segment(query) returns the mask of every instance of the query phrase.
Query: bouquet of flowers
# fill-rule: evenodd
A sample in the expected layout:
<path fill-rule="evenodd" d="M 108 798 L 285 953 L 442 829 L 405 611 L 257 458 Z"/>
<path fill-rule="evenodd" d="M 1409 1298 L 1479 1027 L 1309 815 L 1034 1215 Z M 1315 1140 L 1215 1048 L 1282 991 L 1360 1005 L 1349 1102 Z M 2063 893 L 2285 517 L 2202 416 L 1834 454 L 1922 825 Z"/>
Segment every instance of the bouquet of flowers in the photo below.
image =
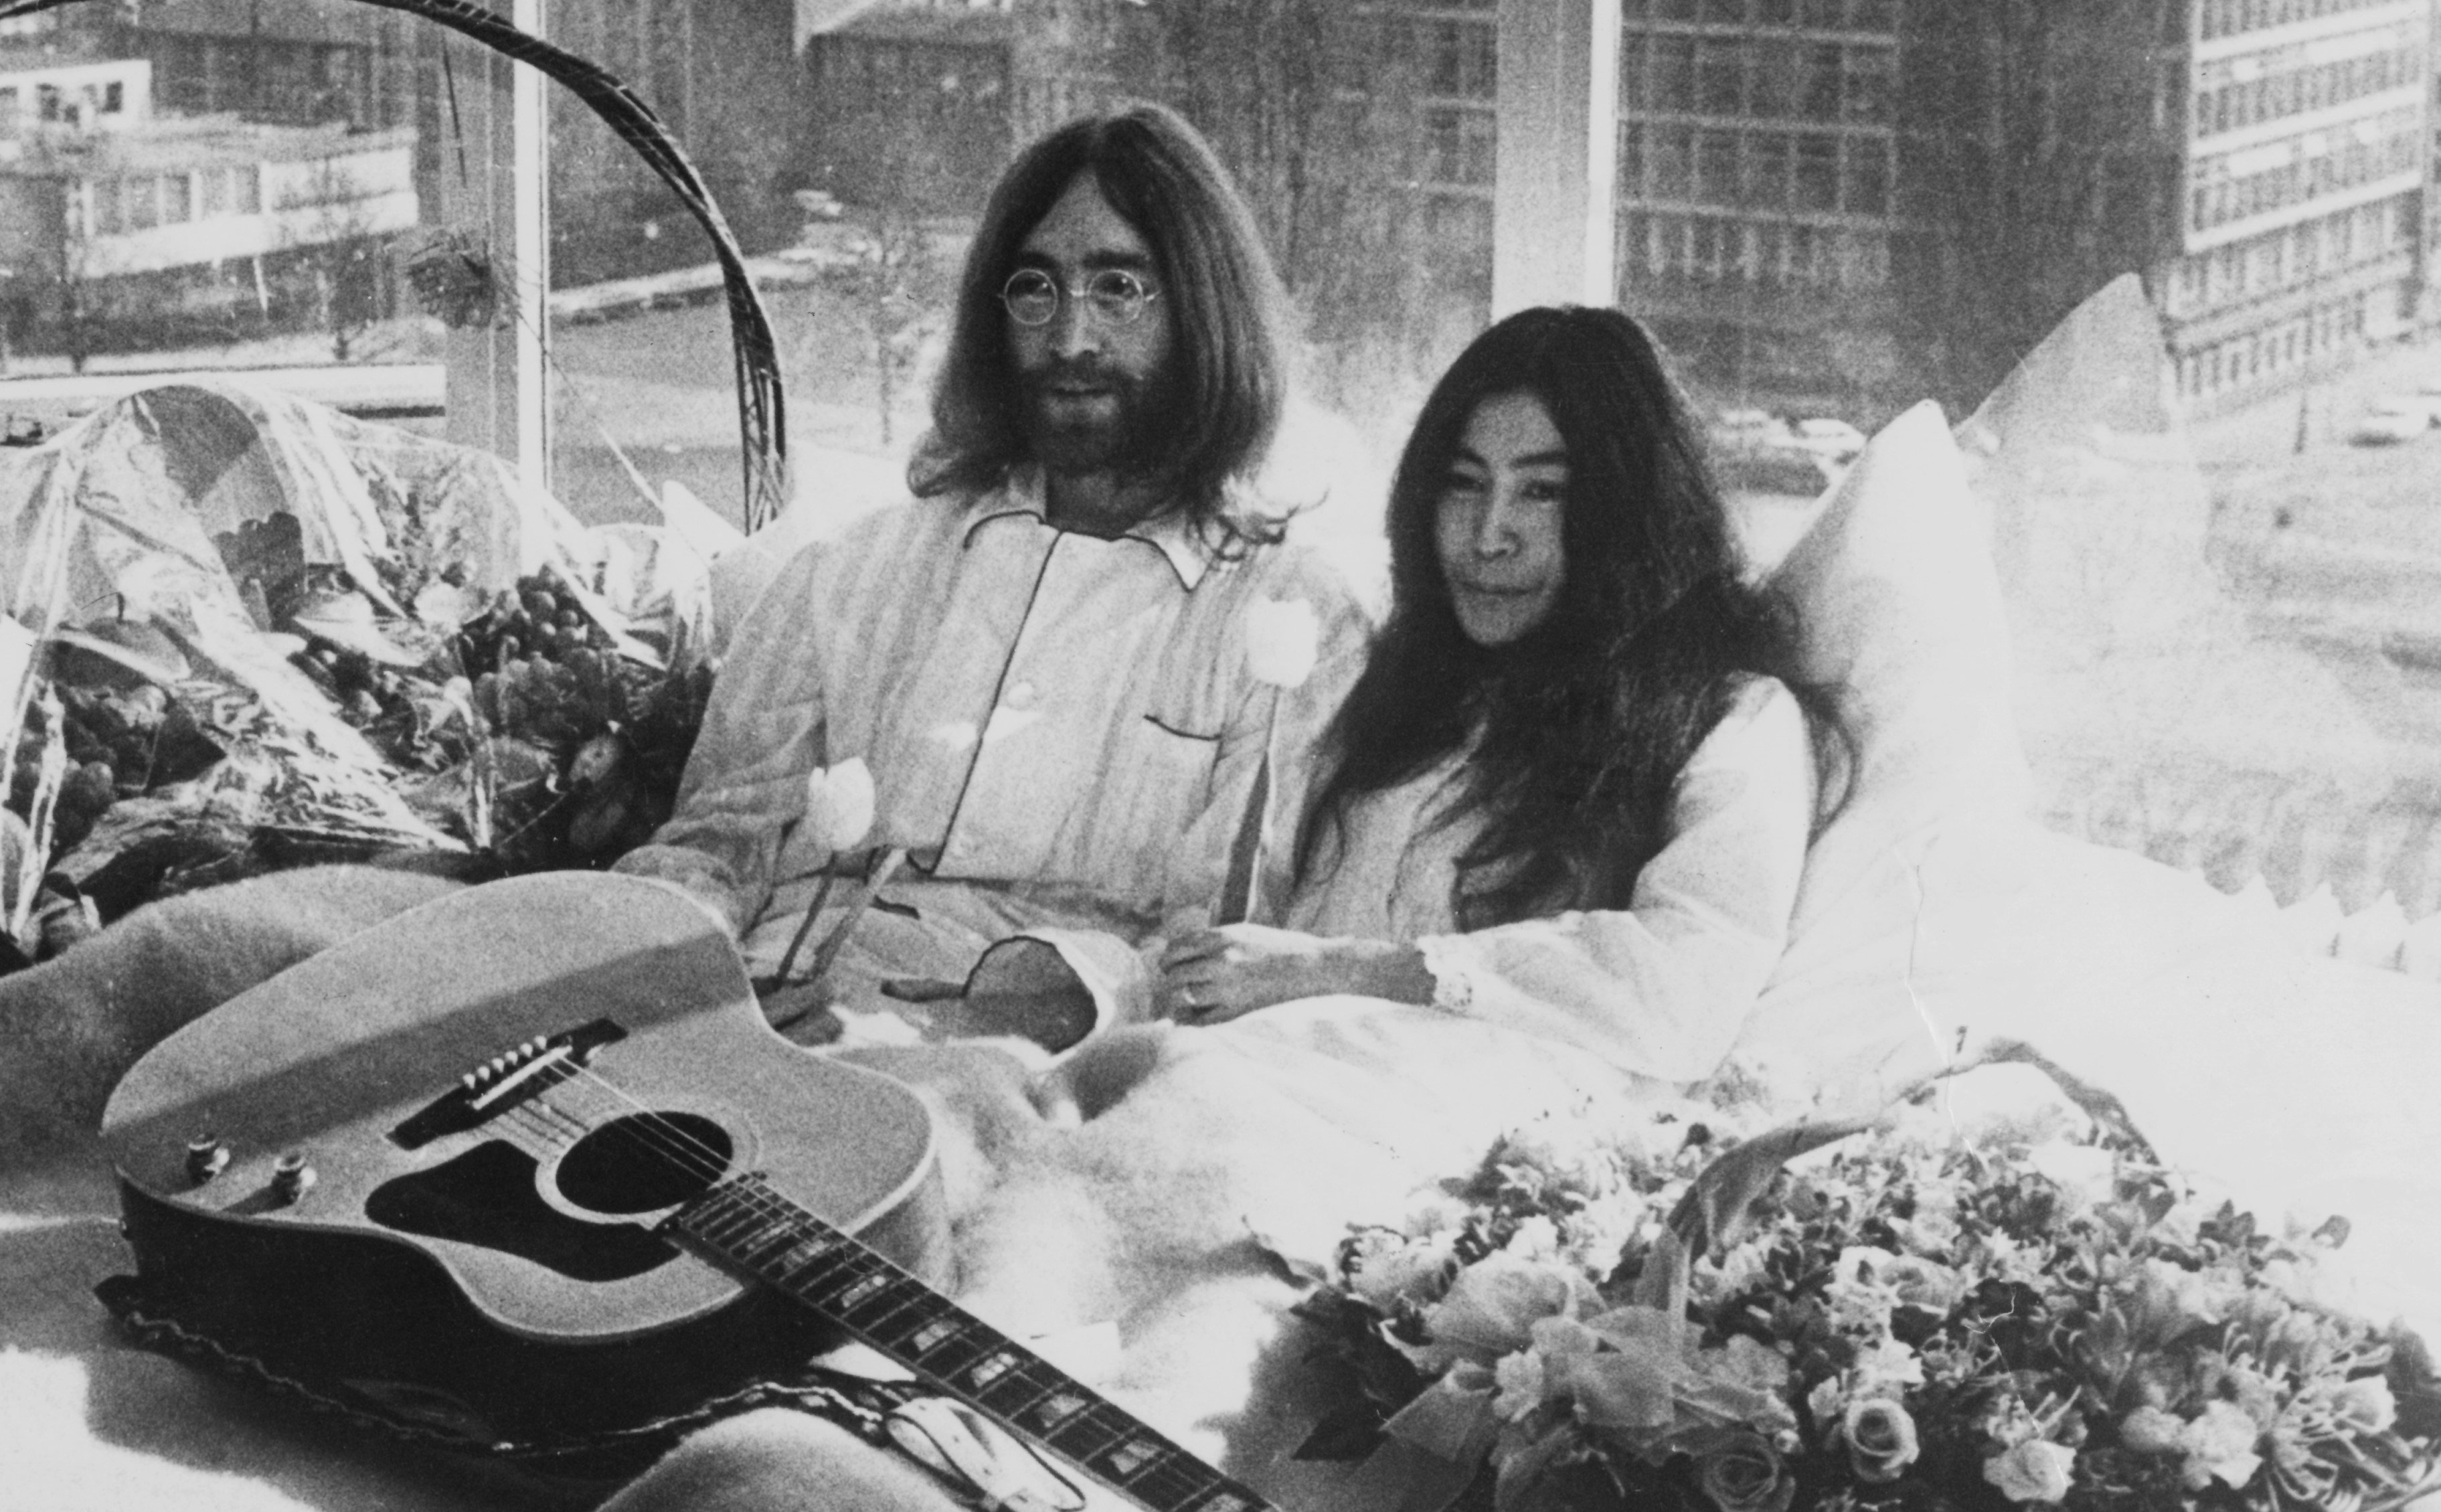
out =
<path fill-rule="evenodd" d="M 1299 1312 L 1316 1325 L 1341 1396 L 1301 1451 L 1308 1457 L 1358 1458 L 1391 1437 L 1450 1462 L 1501 1507 L 1616 1506 L 1785 1512 L 1790 1508 L 2005 1508 L 2029 1503 L 2092 1509 L 2319 1507 L 2380 1512 L 2432 1490 L 2441 1406 L 2422 1345 L 2402 1328 L 2386 1336 L 2325 1302 L 2317 1264 L 2346 1233 L 2338 1218 L 2310 1233 L 2272 1234 L 2121 1140 L 2038 1118 L 1962 1141 L 1944 1124 L 1905 1122 L 1852 1137 L 1798 1164 L 1740 1159 L 1734 1134 L 1679 1112 L 1624 1126 L 1560 1117 L 1504 1138 L 1471 1179 L 1424 1202 L 1401 1227 L 1355 1230 Z"/>

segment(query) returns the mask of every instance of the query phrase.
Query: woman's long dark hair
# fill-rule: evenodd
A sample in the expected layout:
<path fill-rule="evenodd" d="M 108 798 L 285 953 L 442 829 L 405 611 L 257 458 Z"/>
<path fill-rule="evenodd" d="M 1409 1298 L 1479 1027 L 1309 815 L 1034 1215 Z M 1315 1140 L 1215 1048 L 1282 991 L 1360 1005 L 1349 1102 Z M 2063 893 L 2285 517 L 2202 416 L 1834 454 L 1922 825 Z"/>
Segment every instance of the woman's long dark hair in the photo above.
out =
<path fill-rule="evenodd" d="M 1200 524 L 1250 533 L 1230 512 L 1274 439 L 1289 387 L 1291 327 L 1286 297 L 1251 212 L 1208 144 L 1182 117 L 1159 105 L 1140 104 L 1071 122 L 1029 146 L 1005 173 L 990 197 L 967 259 L 944 365 L 932 400 L 933 427 L 911 467 L 911 485 L 921 497 L 991 488 L 1029 457 L 1000 291 L 1025 239 L 1078 176 L 1090 173 L 1111 206 L 1148 243 L 1173 333 L 1177 376 L 1148 479 L 1181 500 Z"/>
<path fill-rule="evenodd" d="M 1482 730 L 1461 778 L 1456 809 L 1483 814 L 1484 829 L 1461 859 L 1455 910 L 1464 929 L 1570 909 L 1624 909 L 1639 873 L 1665 842 L 1675 781 L 1697 747 L 1729 709 L 1742 673 L 1770 674 L 1795 685 L 1794 621 L 1774 595 L 1745 581 L 1738 541 L 1707 463 L 1701 437 L 1647 332 L 1615 309 L 1531 308 L 1494 324 L 1462 353 L 1429 396 L 1395 473 L 1388 511 L 1394 603 L 1365 669 L 1325 736 L 1320 758 L 1330 769 L 1302 824 L 1296 861 L 1302 881 L 1339 841 L 1353 802 L 1418 776 Z M 1522 639 L 1501 647 L 1479 647 L 1460 628 L 1437 552 L 1436 517 L 1466 425 L 1486 400 L 1529 394 L 1544 405 L 1567 453 L 1563 587 L 1548 618 Z"/>

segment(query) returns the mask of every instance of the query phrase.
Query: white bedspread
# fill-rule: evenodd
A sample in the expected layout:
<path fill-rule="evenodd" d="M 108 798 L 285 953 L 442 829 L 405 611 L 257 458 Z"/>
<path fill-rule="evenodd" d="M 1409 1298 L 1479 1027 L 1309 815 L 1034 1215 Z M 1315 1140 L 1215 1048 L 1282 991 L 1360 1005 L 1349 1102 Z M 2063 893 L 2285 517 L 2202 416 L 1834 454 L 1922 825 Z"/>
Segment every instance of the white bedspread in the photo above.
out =
<path fill-rule="evenodd" d="M 1022 1338 L 1113 1323 L 1124 1346 L 1106 1361 L 1063 1360 L 1123 1404 L 1293 1506 L 1364 1505 L 1343 1467 L 1286 1462 L 1312 1418 L 1299 1388 L 1296 1291 L 1264 1258 L 1263 1245 L 1319 1257 L 1350 1219 L 1397 1215 L 1418 1184 L 1470 1169 L 1503 1128 L 1585 1097 L 1619 1108 L 1664 1094 L 1572 1053 L 1424 1009 L 1334 998 L 1272 1010 L 1219 1031 L 1135 1030 L 1098 1047 L 1064 1073 L 1083 1121 L 1044 1119 L 995 1053 L 957 1047 L 888 1053 L 889 1067 L 936 1093 L 967 1305 Z M 2018 1035 L 2120 1094 L 2165 1156 L 2213 1178 L 2267 1218 L 2348 1214 L 2367 1310 L 2441 1326 L 2440 1106 L 2425 1085 L 2441 1060 L 2441 994 L 2400 976 L 2284 955 L 2237 906 L 2177 873 L 2025 829 L 1962 839 L 1929 871 L 1928 909 L 1908 940 L 1901 993 L 1868 952 L 1784 981 L 1764 1002 L 1745 1050 L 1762 1065 L 1901 1073 L 1929 1060 L 1956 1029 Z M 118 1340 L 89 1290 L 125 1262 L 103 1174 L 73 1166 L 11 1179 L 0 1196 L 0 1506 L 415 1511 L 512 1504 L 497 1486 L 347 1439 Z"/>

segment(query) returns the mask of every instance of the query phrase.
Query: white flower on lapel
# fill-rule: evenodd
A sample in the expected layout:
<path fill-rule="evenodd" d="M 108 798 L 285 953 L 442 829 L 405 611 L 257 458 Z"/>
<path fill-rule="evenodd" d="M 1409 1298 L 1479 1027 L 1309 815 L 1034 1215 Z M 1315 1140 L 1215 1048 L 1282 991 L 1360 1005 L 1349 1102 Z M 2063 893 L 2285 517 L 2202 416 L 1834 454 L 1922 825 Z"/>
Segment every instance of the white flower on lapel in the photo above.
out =
<path fill-rule="evenodd" d="M 1317 614 L 1310 603 L 1301 599 L 1282 601 L 1265 599 L 1249 607 L 1246 618 L 1246 649 L 1249 673 L 1257 680 L 1275 688 L 1294 689 L 1302 686 L 1312 673 L 1318 657 L 1320 627 Z"/>
<path fill-rule="evenodd" d="M 875 821 L 877 801 L 874 780 L 862 758 L 852 758 L 830 768 L 814 767 L 807 775 L 805 823 L 823 849 L 837 853 L 854 850 L 864 841 Z"/>

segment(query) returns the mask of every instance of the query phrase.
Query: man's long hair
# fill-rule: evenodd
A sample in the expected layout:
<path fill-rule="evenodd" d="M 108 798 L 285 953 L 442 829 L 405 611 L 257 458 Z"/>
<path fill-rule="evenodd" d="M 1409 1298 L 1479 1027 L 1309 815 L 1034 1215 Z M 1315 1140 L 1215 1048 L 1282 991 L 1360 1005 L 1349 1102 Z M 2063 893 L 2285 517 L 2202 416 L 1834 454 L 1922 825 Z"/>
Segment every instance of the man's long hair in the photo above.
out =
<path fill-rule="evenodd" d="M 1001 289 L 1025 239 L 1078 176 L 1090 174 L 1113 209 L 1142 236 L 1151 250 L 1161 298 L 1143 317 L 1172 320 L 1175 375 L 1157 446 L 1144 460 L 1147 478 L 1182 502 L 1200 524 L 1242 535 L 1248 524 L 1235 517 L 1237 494 L 1264 458 L 1279 423 L 1290 377 L 1287 300 L 1250 210 L 1208 144 L 1184 118 L 1161 105 L 1139 104 L 1071 122 L 1031 145 L 1007 171 L 990 197 L 966 265 L 946 358 L 932 401 L 933 427 L 910 468 L 911 486 L 922 497 L 997 487 L 1029 454 Z"/>
<path fill-rule="evenodd" d="M 1330 770 L 1302 823 L 1297 855 L 1299 880 L 1334 859 L 1354 802 L 1415 778 L 1480 733 L 1447 814 L 1480 813 L 1484 827 L 1460 860 L 1456 916 L 1465 929 L 1572 909 L 1625 909 L 1640 871 L 1666 842 L 1675 781 L 1700 743 L 1727 713 L 1745 672 L 1777 675 L 1796 689 L 1794 622 L 1778 598 L 1744 580 L 1740 549 L 1692 422 L 1647 333 L 1624 313 L 1600 308 L 1536 308 L 1496 323 L 1465 351 L 1429 396 L 1396 471 L 1388 510 L 1394 603 L 1366 667 L 1326 735 L 1320 755 Z M 1437 554 L 1435 519 L 1467 423 L 1487 399 L 1529 394 L 1546 408 L 1566 450 L 1563 586 L 1548 617 L 1518 641 L 1479 647 L 1462 632 Z"/>

